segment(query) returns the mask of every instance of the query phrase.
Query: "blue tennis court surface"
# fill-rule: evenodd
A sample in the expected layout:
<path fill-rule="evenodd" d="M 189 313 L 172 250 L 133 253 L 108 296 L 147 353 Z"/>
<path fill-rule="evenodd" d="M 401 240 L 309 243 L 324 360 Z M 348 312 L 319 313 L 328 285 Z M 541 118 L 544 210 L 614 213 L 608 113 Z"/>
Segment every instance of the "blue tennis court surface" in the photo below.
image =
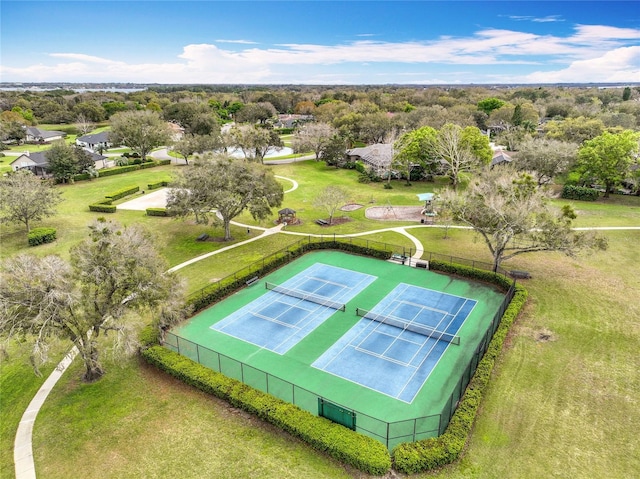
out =
<path fill-rule="evenodd" d="M 410 404 L 448 347 L 465 347 L 455 344 L 454 338 L 459 338 L 456 334 L 477 303 L 473 300 L 402 283 L 383 299 L 327 351 L 314 362 L 312 366 Z M 389 320 L 393 325 L 384 323 L 385 319 Z M 425 331 L 433 333 L 432 338 Z"/>
<path fill-rule="evenodd" d="M 309 300 L 291 296 L 273 291 L 269 291 L 263 295 L 210 327 L 218 331 L 283 355 L 333 314 L 345 314 L 335 309 Z M 374 276 L 320 263 L 316 263 L 280 285 L 296 292 L 300 296 L 309 295 L 316 300 L 323 298 L 335 303 L 347 303 L 376 279 Z"/>

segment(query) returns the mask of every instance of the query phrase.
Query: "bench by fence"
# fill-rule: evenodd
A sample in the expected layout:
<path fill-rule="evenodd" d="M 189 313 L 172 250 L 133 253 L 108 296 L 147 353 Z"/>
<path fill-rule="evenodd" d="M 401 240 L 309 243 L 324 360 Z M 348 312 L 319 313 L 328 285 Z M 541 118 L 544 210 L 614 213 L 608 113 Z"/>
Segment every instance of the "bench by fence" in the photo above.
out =
<path fill-rule="evenodd" d="M 507 273 L 513 278 L 516 279 L 529 279 L 531 278 L 531 274 L 527 271 L 516 270 L 512 270 Z"/>
<path fill-rule="evenodd" d="M 250 286 L 258 282 L 259 278 L 258 276 L 255 276 L 246 281 L 246 286 Z"/>
<path fill-rule="evenodd" d="M 402 262 L 400 263 L 404 264 L 407 258 L 406 256 L 399 254 L 395 253 L 394 255 L 393 253 L 390 259 L 393 261 Z"/>

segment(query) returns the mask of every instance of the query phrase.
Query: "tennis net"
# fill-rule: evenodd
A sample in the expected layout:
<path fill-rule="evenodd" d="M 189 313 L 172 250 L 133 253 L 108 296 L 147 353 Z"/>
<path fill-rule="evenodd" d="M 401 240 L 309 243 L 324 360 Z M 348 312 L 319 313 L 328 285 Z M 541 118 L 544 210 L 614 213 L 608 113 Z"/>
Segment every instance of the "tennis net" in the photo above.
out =
<path fill-rule="evenodd" d="M 434 339 L 446 341 L 453 344 L 460 345 L 460 336 L 455 335 L 434 329 L 420 324 L 407 322 L 399 319 L 374 313 L 360 308 L 356 308 L 356 314 L 361 317 L 385 324 L 387 324 L 401 329 L 414 332 Z"/>
<path fill-rule="evenodd" d="M 292 289 L 286 288 L 269 282 L 265 282 L 266 289 L 285 295 L 315 303 L 324 306 L 345 312 L 346 308 L 346 305 L 341 303 L 335 302 L 314 294 Z"/>

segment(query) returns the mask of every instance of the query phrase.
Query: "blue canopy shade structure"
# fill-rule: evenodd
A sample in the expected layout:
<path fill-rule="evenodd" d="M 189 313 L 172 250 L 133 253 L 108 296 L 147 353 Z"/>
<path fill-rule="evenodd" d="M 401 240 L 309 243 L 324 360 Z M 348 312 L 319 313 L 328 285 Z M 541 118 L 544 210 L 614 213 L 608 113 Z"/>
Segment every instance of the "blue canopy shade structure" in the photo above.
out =
<path fill-rule="evenodd" d="M 420 201 L 432 201 L 434 198 L 435 194 L 433 193 L 422 193 L 417 195 Z"/>

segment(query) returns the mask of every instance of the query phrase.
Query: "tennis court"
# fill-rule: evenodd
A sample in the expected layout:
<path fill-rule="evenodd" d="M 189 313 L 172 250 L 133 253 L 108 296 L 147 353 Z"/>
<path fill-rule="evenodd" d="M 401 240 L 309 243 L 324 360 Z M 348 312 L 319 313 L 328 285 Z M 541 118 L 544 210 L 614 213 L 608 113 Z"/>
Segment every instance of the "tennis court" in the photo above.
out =
<path fill-rule="evenodd" d="M 303 255 L 201 312 L 173 330 L 168 347 L 206 366 L 298 406 L 312 413 L 326 416 L 332 404 L 353 413 L 350 427 L 379 439 L 391 448 L 399 442 L 437 436 L 449 419 L 442 416 L 455 407 L 450 398 L 461 389 L 462 377 L 482 344 L 506 295 L 494 287 L 424 269 L 414 268 L 372 258 L 325 250 Z"/>
<path fill-rule="evenodd" d="M 477 302 L 473 300 L 401 283 L 370 311 L 358 309 L 358 315 L 364 317 L 311 366 L 408 403 L 412 401 L 448 347 L 458 347 L 461 338 L 456 334 Z"/>
<path fill-rule="evenodd" d="M 373 276 L 319 263 L 317 263 L 280 285 L 264 283 L 269 291 L 237 311 L 215 324 L 210 328 L 280 354 L 284 354 L 331 316 L 338 311 L 344 312 L 346 308 L 345 304 L 376 279 Z"/>

